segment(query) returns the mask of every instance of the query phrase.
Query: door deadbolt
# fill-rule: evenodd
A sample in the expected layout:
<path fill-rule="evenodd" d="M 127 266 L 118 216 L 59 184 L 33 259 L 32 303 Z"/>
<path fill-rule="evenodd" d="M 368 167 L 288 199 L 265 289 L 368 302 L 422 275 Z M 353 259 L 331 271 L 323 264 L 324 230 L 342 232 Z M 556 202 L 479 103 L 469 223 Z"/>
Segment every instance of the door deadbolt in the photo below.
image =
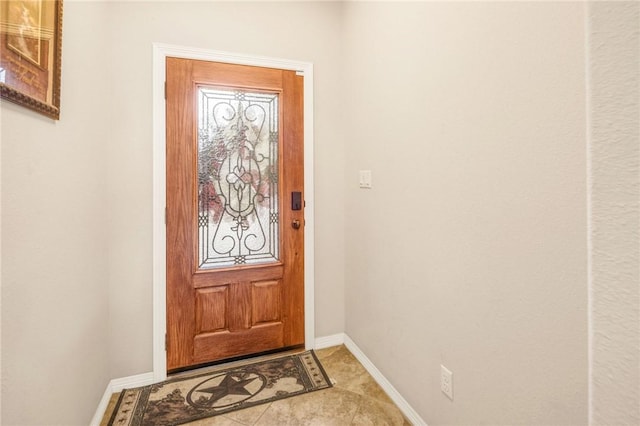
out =
<path fill-rule="evenodd" d="M 291 209 L 295 211 L 300 210 L 301 210 L 303 206 L 301 205 L 303 204 L 302 199 L 302 193 L 297 191 L 295 191 L 291 193 Z"/>

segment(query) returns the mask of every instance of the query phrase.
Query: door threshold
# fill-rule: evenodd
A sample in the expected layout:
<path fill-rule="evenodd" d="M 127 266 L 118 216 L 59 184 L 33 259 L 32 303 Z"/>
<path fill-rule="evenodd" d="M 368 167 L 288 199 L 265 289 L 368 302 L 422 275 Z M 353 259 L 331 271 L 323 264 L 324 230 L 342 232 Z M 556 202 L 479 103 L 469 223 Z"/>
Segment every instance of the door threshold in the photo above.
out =
<path fill-rule="evenodd" d="M 305 351 L 305 344 L 282 348 L 235 357 L 225 359 L 196 365 L 187 367 L 170 370 L 167 373 L 167 378 L 173 378 L 191 374 L 205 372 L 213 367 L 218 368 L 226 368 L 244 365 L 248 363 L 256 362 L 302 352 Z"/>

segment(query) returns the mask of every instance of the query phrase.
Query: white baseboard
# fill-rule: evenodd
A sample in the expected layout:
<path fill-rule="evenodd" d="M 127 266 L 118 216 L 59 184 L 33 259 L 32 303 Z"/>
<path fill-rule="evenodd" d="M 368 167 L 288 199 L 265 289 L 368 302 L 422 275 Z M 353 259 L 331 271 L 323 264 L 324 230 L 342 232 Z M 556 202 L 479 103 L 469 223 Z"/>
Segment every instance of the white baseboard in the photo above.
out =
<path fill-rule="evenodd" d="M 112 393 L 119 392 L 126 388 L 132 388 L 144 386 L 149 385 L 154 383 L 154 376 L 153 372 L 147 373 L 115 379 L 110 382 L 111 388 Z"/>
<path fill-rule="evenodd" d="M 110 382 L 107 387 L 92 419 L 89 426 L 99 426 L 103 417 L 105 413 L 112 394 L 110 386 Z"/>
<path fill-rule="evenodd" d="M 99 426 L 102 419 L 106 411 L 109 402 L 113 393 L 119 392 L 126 388 L 132 388 L 149 385 L 154 383 L 154 376 L 152 372 L 151 373 L 147 373 L 121 378 L 111 380 L 107 386 L 102 398 L 90 423 L 91 426 Z"/>
<path fill-rule="evenodd" d="M 344 333 L 339 333 L 333 335 L 316 338 L 314 349 L 320 349 L 344 344 L 387 394 L 412 424 L 418 426 L 427 426 L 427 424 L 383 375 L 353 341 Z M 154 374 L 151 372 L 142 374 L 121 378 L 111 380 L 108 385 L 90 424 L 92 426 L 99 426 L 107 407 L 112 394 L 120 391 L 126 388 L 130 388 L 144 386 L 154 383 Z"/>
<path fill-rule="evenodd" d="M 414 425 L 419 426 L 427 426 L 426 422 L 419 415 L 402 396 L 375 366 L 353 341 L 345 333 L 344 338 L 344 343 L 347 348 L 358 360 L 398 407 L 409 421 Z"/>
<path fill-rule="evenodd" d="M 316 338 L 315 341 L 314 349 L 322 349 L 334 346 L 342 345 L 345 341 L 345 333 L 339 333 L 333 335 Z"/>

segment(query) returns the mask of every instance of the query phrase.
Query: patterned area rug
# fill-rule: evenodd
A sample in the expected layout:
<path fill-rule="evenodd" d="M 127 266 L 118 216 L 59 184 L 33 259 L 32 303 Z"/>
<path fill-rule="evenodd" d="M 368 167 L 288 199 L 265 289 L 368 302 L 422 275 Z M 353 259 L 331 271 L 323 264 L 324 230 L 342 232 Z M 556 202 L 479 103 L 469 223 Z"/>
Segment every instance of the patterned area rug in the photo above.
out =
<path fill-rule="evenodd" d="M 177 377 L 157 384 L 131 389 L 123 390 L 108 425 L 127 426 L 150 425 L 177 425 L 297 395 L 331 387 L 330 381 L 313 351 L 301 353 L 223 369 L 215 370 L 193 375 Z"/>

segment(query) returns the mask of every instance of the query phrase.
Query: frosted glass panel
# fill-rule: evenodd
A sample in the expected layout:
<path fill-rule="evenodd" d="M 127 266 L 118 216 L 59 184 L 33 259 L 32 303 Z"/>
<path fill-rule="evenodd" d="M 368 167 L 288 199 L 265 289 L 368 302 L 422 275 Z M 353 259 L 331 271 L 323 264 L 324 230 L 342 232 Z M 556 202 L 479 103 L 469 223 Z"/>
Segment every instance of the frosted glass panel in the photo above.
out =
<path fill-rule="evenodd" d="M 278 94 L 262 93 L 204 87 L 198 87 L 198 200 L 199 268 L 209 268 L 275 262 L 279 256 L 278 225 Z"/>

